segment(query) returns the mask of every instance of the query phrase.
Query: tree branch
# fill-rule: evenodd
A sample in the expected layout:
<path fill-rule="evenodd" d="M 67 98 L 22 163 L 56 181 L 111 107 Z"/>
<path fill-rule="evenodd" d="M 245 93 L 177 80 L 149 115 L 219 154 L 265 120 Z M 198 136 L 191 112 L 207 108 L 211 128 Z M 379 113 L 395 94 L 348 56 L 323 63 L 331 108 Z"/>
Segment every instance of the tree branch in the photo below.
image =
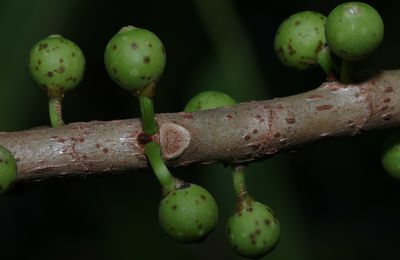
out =
<path fill-rule="evenodd" d="M 300 146 L 323 139 L 344 136 L 352 136 L 369 130 L 398 125 L 400 121 L 400 70 L 380 72 L 362 83 L 345 86 L 337 82 L 324 83 L 317 89 L 297 95 L 265 101 L 242 103 L 232 107 L 191 113 L 169 113 L 157 115 L 157 121 L 160 126 L 160 132 L 151 139 L 161 143 L 164 158 L 171 167 L 195 164 L 207 164 L 219 162 L 230 164 L 244 163 L 266 158 L 281 151 L 294 149 Z M 143 144 L 149 139 L 142 133 L 140 119 L 103 122 L 72 123 L 60 128 L 40 128 L 17 132 L 0 132 L 0 143 L 12 151 L 18 163 L 18 182 L 35 181 L 43 180 L 49 177 L 82 174 L 93 174 L 134 170 L 148 167 L 147 161 L 143 153 Z"/>

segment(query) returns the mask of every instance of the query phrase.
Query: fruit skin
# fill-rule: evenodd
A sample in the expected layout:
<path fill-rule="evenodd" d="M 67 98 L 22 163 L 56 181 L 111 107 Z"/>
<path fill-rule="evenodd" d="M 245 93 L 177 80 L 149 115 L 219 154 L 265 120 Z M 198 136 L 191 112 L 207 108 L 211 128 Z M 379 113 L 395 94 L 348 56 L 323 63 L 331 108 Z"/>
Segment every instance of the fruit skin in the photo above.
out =
<path fill-rule="evenodd" d="M 230 106 L 236 104 L 237 102 L 232 98 L 228 95 L 224 93 L 216 91 L 205 91 L 198 94 L 191 99 L 186 105 L 184 109 L 185 112 L 193 112 L 203 110 L 212 109 L 224 106 Z"/>
<path fill-rule="evenodd" d="M 325 30 L 327 42 L 332 51 L 341 58 L 352 61 L 362 59 L 370 55 L 379 45 L 382 41 L 384 33 L 384 25 L 381 17 L 375 9 L 366 3 L 356 2 L 349 2 L 337 6 L 328 16 L 325 27 Z"/>
<path fill-rule="evenodd" d="M 17 171 L 17 167 L 16 162 L 13 156 L 9 150 L 4 147 L 0 145 L 0 195 L 4 193 L 11 188 L 16 178 Z"/>
<path fill-rule="evenodd" d="M 163 44 L 155 34 L 148 30 L 131 26 L 126 26 L 121 29 L 108 43 L 105 50 L 104 59 L 106 68 L 108 73 L 115 83 L 124 88 L 130 91 L 139 91 L 153 82 L 157 82 L 161 76 L 164 70 L 166 59 L 165 50 Z"/>
<path fill-rule="evenodd" d="M 254 258 L 258 258 L 267 254 L 275 248 L 279 242 L 280 232 L 280 225 L 278 220 L 272 210 L 264 204 L 250 200 L 249 202 L 244 203 L 243 201 L 239 201 L 235 212 L 230 217 L 228 221 L 226 230 L 229 243 L 236 253 L 245 257 Z"/>
<path fill-rule="evenodd" d="M 390 174 L 392 176 L 396 178 L 400 179 L 400 131 L 398 131 L 390 136 L 385 142 L 383 146 L 382 159 L 381 158 L 382 165 L 386 172 Z"/>
<path fill-rule="evenodd" d="M 168 193 L 161 201 L 159 207 L 159 219 L 161 227 L 163 228 L 169 237 L 179 242 L 187 243 L 200 242 L 204 240 L 213 230 L 218 220 L 218 207 L 212 195 L 205 189 L 195 184 L 186 183 L 179 188 Z"/>
<path fill-rule="evenodd" d="M 85 65 L 85 58 L 80 48 L 76 44 L 60 35 L 51 35 L 46 38 L 36 43 L 31 49 L 28 62 L 29 70 L 35 82 L 48 93 L 49 97 L 61 97 L 65 91 L 75 88 L 83 78 Z"/>
<path fill-rule="evenodd" d="M 308 11 L 304 11 L 292 15 L 281 24 L 276 33 L 274 43 L 274 48 L 279 58 L 283 64 L 301 70 L 305 69 L 317 63 L 317 55 L 326 43 L 324 29 L 326 18 L 324 15 L 317 12 Z"/>

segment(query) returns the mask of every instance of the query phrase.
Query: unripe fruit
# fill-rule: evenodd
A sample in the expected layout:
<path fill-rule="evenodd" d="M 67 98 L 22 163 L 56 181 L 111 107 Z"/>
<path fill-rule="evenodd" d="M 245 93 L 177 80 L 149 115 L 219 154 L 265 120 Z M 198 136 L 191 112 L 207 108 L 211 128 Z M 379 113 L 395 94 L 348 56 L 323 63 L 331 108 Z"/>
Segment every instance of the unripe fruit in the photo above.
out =
<path fill-rule="evenodd" d="M 14 182 L 16 178 L 17 171 L 17 167 L 16 162 L 10 151 L 8 150 L 4 147 L 0 145 L 0 194 L 4 193 L 11 187 Z"/>
<path fill-rule="evenodd" d="M 383 166 L 386 171 L 387 172 L 394 177 L 400 179 L 400 132 L 396 132 L 388 138 L 384 144 L 383 149 L 382 157 L 382 161 L 381 161 Z"/>
<path fill-rule="evenodd" d="M 239 201 L 236 211 L 230 217 L 227 224 L 227 228 L 228 242 L 235 252 L 245 257 L 256 258 L 261 257 L 267 254 L 275 248 L 279 241 L 280 233 L 280 225 L 278 220 L 272 210 L 265 205 L 258 202 L 252 201 L 247 202 Z"/>
<path fill-rule="evenodd" d="M 186 183 L 181 187 L 172 191 L 165 197 L 161 200 L 159 207 L 159 220 L 162 227 L 168 235 L 168 236 L 177 241 L 187 243 L 203 241 L 211 232 L 215 227 L 218 220 L 218 207 L 212 195 L 206 189 L 194 184 Z"/>
<path fill-rule="evenodd" d="M 362 59 L 371 54 L 379 45 L 382 41 L 384 33 L 384 25 L 381 17 L 375 9 L 366 3 L 356 2 L 349 2 L 337 6 L 329 15 L 326 22 L 325 30 L 327 42 L 332 51 L 341 58 L 352 61 Z"/>
<path fill-rule="evenodd" d="M 274 48 L 281 62 L 286 65 L 300 70 L 308 68 L 310 65 L 317 64 L 317 55 L 326 43 L 324 29 L 326 18 L 325 16 L 319 13 L 310 11 L 304 11 L 295 14 L 286 19 L 279 27 L 275 36 Z"/>
<path fill-rule="evenodd" d="M 49 97 L 57 97 L 62 96 L 65 91 L 75 88 L 83 78 L 85 63 L 85 58 L 80 48 L 73 42 L 59 35 L 51 35 L 46 38 L 38 42 L 32 47 L 29 58 L 29 70 L 35 82 L 48 93 Z"/>
<path fill-rule="evenodd" d="M 116 84 L 130 91 L 139 91 L 153 82 L 157 82 L 161 76 L 164 70 L 166 59 L 165 50 L 163 45 L 159 38 L 153 33 L 145 29 L 126 26 L 121 29 L 108 43 L 105 50 L 104 60 L 107 71 Z"/>
<path fill-rule="evenodd" d="M 216 91 L 205 91 L 198 94 L 191 99 L 186 105 L 184 109 L 185 112 L 193 112 L 203 110 L 212 109 L 224 106 L 230 106 L 236 104 L 237 102 L 232 98 L 228 95 L 224 93 Z"/>

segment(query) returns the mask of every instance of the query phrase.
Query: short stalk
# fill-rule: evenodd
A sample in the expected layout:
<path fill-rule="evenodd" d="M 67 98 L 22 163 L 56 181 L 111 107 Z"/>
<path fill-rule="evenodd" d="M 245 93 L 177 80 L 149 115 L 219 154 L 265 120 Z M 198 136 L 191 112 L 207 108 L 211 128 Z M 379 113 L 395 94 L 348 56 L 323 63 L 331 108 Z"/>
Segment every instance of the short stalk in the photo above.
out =
<path fill-rule="evenodd" d="M 148 135 L 154 135 L 158 130 L 158 126 L 155 120 L 153 103 L 152 98 L 149 97 L 144 95 L 140 95 L 138 96 L 139 100 L 141 113 L 142 125 L 144 133 Z"/>
<path fill-rule="evenodd" d="M 246 167 L 244 166 L 237 166 L 233 168 L 233 173 L 232 171 L 233 177 L 233 184 L 236 196 L 239 198 L 243 198 L 243 197 L 248 195 L 247 193 L 247 189 L 245 181 L 245 171 Z"/>
<path fill-rule="evenodd" d="M 156 176 L 163 188 L 163 194 L 167 194 L 176 188 L 176 182 L 174 178 L 166 166 L 161 156 L 161 150 L 160 146 L 156 143 L 151 141 L 147 143 L 144 147 L 144 149 L 145 153 Z"/>
<path fill-rule="evenodd" d="M 331 71 L 339 72 L 339 67 L 334 61 L 332 58 L 331 53 L 329 47 L 325 47 L 321 49 L 317 56 L 317 61 L 326 74 L 327 75 L 329 75 L 333 72 Z"/>
<path fill-rule="evenodd" d="M 62 97 L 49 97 L 49 113 L 50 117 L 51 125 L 53 128 L 60 127 L 64 125 L 66 125 L 65 124 L 62 118 Z"/>
<path fill-rule="evenodd" d="M 348 84 L 352 83 L 353 80 L 354 66 L 353 62 L 343 59 L 342 64 L 340 81 L 344 84 Z"/>

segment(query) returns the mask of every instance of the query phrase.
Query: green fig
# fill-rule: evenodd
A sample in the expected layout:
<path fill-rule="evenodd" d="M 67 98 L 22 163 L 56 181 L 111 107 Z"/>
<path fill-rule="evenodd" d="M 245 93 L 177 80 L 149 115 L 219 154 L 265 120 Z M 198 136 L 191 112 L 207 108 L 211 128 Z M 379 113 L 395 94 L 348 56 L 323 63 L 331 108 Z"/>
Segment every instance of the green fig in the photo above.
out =
<path fill-rule="evenodd" d="M 210 193 L 203 188 L 195 184 L 187 183 L 183 183 L 180 187 L 168 193 L 161 201 L 159 207 L 159 219 L 161 227 L 164 229 L 168 236 L 177 241 L 185 243 L 201 242 L 213 231 L 218 220 L 218 208 L 216 202 Z"/>
<path fill-rule="evenodd" d="M 0 145 L 0 195 L 4 193 L 11 188 L 16 178 L 17 171 L 17 167 L 16 162 L 13 156 L 9 150 L 4 147 Z"/>

